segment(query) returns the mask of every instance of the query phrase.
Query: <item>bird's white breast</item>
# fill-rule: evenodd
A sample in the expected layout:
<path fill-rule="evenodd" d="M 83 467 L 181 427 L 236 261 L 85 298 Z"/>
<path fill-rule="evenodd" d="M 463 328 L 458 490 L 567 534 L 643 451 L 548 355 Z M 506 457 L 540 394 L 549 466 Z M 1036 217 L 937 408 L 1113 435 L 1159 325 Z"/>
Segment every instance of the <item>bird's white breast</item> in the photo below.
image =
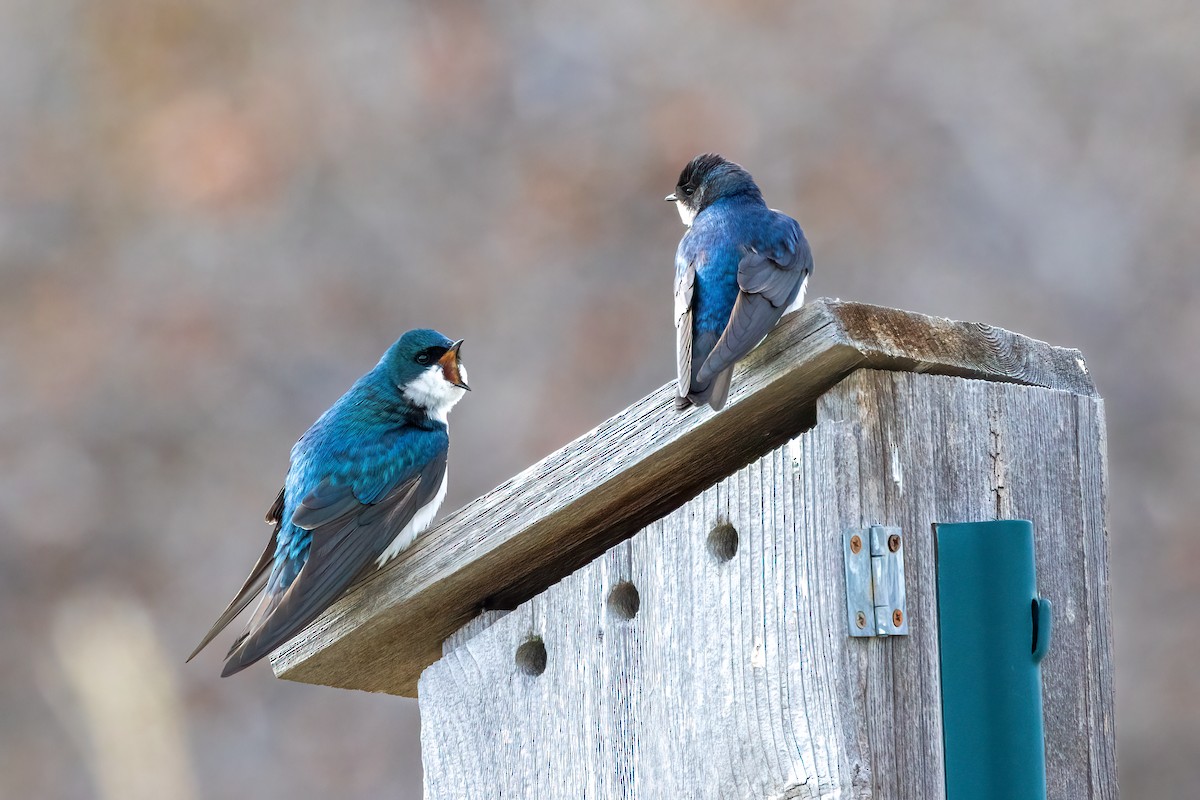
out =
<path fill-rule="evenodd" d="M 377 560 L 377 566 L 382 567 L 392 558 L 408 548 L 419 534 L 427 530 L 444 500 L 447 489 L 448 468 L 443 474 L 441 483 L 434 497 L 424 506 L 417 510 L 410 521 L 389 545 Z"/>

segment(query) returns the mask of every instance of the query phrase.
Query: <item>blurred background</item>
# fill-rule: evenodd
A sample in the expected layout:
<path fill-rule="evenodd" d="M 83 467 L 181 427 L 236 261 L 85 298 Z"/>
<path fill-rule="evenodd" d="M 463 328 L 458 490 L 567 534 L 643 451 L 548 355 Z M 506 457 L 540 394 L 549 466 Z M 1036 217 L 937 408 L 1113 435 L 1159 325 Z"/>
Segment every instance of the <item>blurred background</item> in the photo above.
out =
<path fill-rule="evenodd" d="M 592 3 L 357 0 L 274 3 L 227 0 L 1 0 L 0 22 L 0 796 L 16 798 L 419 798 L 421 785 L 416 701 L 275 681 L 265 663 L 227 682 L 217 678 L 228 634 L 186 668 L 183 659 L 237 587 L 270 533 L 262 518 L 281 484 L 291 443 L 407 328 L 428 325 L 462 338 L 474 392 L 454 411 L 448 510 L 469 500 L 673 378 L 672 255 L 683 228 L 663 198 L 692 154 L 715 149 L 747 166 L 771 203 L 801 220 L 817 257 L 810 292 L 989 323 L 1083 350 L 1109 408 L 1110 520 L 1121 782 L 1125 798 L 1196 797 L 1200 783 L 1200 537 L 1188 517 L 1200 456 L 1200 5 L 1182 0 L 909 4 L 726 0 Z"/>

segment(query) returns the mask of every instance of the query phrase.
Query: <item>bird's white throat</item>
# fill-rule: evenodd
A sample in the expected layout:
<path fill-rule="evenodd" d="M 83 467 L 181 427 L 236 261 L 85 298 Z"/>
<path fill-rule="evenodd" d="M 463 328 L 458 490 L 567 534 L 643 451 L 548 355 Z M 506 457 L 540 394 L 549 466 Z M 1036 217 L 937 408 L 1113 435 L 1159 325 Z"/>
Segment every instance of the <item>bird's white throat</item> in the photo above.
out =
<path fill-rule="evenodd" d="M 690 228 L 695 217 L 695 211 L 681 200 L 675 202 L 676 207 L 683 224 Z"/>
<path fill-rule="evenodd" d="M 426 410 L 430 417 L 445 424 L 449 410 L 462 398 L 466 390 L 446 381 L 441 365 L 431 365 L 410 383 L 403 387 L 403 395 L 407 401 L 418 407 Z M 466 366 L 459 364 L 459 372 L 462 382 L 468 382 Z"/>

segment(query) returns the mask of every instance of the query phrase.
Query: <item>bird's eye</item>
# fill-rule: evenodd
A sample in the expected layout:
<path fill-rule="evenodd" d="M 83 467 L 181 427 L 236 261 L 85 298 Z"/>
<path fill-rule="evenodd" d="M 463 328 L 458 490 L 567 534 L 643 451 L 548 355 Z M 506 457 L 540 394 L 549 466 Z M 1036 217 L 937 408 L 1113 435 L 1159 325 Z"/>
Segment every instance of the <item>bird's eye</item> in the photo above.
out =
<path fill-rule="evenodd" d="M 425 365 L 429 364 L 431 360 L 430 354 L 426 351 L 418 354 L 415 359 L 418 364 Z"/>
<path fill-rule="evenodd" d="M 683 189 L 683 193 L 688 196 L 693 195 L 695 189 L 689 186 Z"/>

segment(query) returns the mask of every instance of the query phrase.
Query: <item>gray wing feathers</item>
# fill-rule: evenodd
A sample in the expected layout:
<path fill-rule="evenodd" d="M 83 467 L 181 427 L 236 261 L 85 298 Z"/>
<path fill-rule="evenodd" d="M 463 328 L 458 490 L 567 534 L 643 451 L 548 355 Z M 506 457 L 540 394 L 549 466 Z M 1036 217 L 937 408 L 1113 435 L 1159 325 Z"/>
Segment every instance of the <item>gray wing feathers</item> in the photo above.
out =
<path fill-rule="evenodd" d="M 394 487 L 376 503 L 368 505 L 356 502 L 352 506 L 341 496 L 341 492 L 322 484 L 310 495 L 315 501 L 310 505 L 302 504 L 292 518 L 296 524 L 312 530 L 312 542 L 307 560 L 288 589 L 264 600 L 249 622 L 246 632 L 233 646 L 222 675 L 230 675 L 255 662 L 295 635 L 332 604 L 365 568 L 376 559 L 422 507 L 432 500 L 441 484 L 447 464 L 444 451 L 416 475 Z"/>
<path fill-rule="evenodd" d="M 693 265 L 689 263 L 683 269 L 678 271 L 675 287 L 674 300 L 675 321 L 677 336 L 677 372 L 678 384 L 677 397 L 684 398 L 689 394 L 691 384 L 693 344 L 692 305 L 695 277 L 695 270 Z"/>
<path fill-rule="evenodd" d="M 679 394 L 676 399 L 676 408 L 681 411 L 691 405 L 701 405 L 705 403 L 710 403 L 710 398 L 713 393 L 715 381 L 707 379 L 701 379 L 697 374 L 711 351 L 718 341 L 718 335 L 711 331 L 702 331 L 695 340 L 693 347 L 693 357 L 690 367 L 691 376 L 687 395 Z"/>
<path fill-rule="evenodd" d="M 362 504 L 355 495 L 351 486 L 343 485 L 335 486 L 326 478 L 302 500 L 293 514 L 291 520 L 294 525 L 306 530 L 313 530 L 362 508 Z"/>
<path fill-rule="evenodd" d="M 779 267 L 778 263 L 770 257 L 761 253 L 751 251 L 739 262 L 738 275 L 738 284 L 742 292 L 761 295 L 776 306 L 783 307 L 802 277 L 803 271 Z"/>
<path fill-rule="evenodd" d="M 713 378 L 708 390 L 708 395 L 707 402 L 714 411 L 720 411 L 726 403 L 730 388 L 733 371 L 732 366 Z"/>
<path fill-rule="evenodd" d="M 726 328 L 697 373 L 697 381 L 704 384 L 714 376 L 732 368 L 735 363 L 751 351 L 766 335 L 782 316 L 783 308 L 775 306 L 762 295 L 742 293 L 738 296 Z"/>

